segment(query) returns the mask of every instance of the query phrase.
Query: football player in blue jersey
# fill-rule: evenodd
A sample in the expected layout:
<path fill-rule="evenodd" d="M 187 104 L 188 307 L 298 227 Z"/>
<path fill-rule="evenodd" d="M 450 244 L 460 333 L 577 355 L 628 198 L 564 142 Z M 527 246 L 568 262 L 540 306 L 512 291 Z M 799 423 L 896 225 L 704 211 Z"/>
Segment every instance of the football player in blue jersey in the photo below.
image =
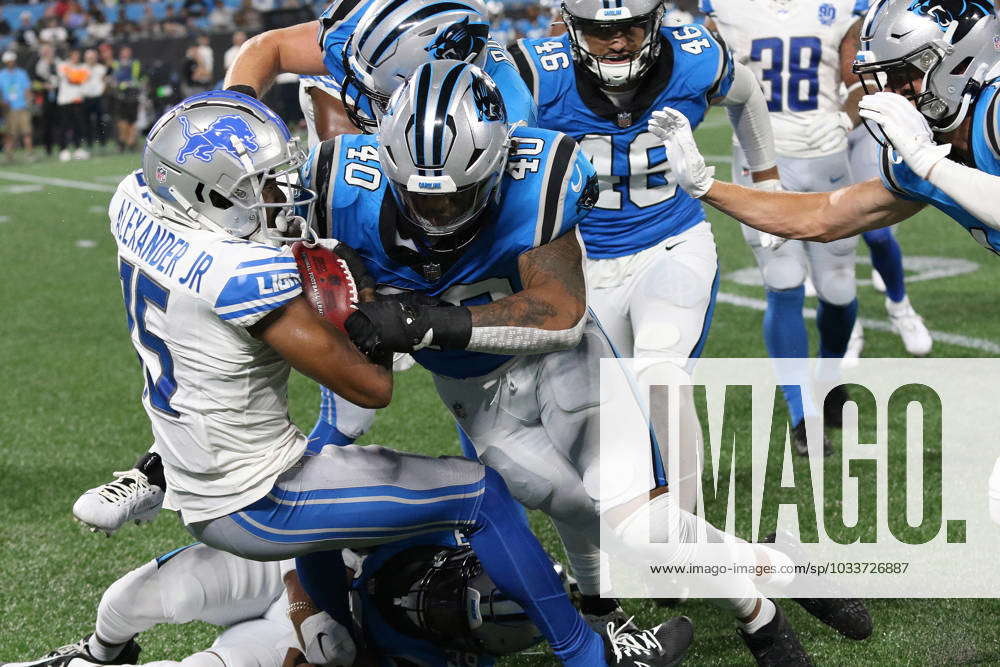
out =
<path fill-rule="evenodd" d="M 440 532 L 377 547 L 367 552 L 343 551 L 352 598 L 351 616 L 359 642 L 346 641 L 347 630 L 315 606 L 303 592 L 292 561 L 252 561 L 196 543 L 166 553 L 125 574 L 107 588 L 99 603 L 93 632 L 77 642 L 55 649 L 40 659 L 2 664 L 6 667 L 82 667 L 138 663 L 140 635 L 161 624 L 179 624 L 200 621 L 225 628 L 208 648 L 178 661 L 164 660 L 143 663 L 152 667 L 274 667 L 297 665 L 407 665 L 493 667 L 497 657 L 518 653 L 538 643 L 541 634 L 521 608 L 497 589 L 460 533 Z M 552 563 L 562 582 L 567 583 L 560 564 Z"/>
<path fill-rule="evenodd" d="M 595 500 L 583 483 L 584 476 L 597 474 L 597 433 L 592 424 L 599 408 L 596 361 L 603 350 L 604 340 L 586 320 L 586 296 L 576 224 L 588 213 L 597 194 L 593 168 L 572 139 L 557 132 L 508 125 L 498 88 L 478 67 L 457 61 L 423 63 L 391 99 L 376 135 L 344 135 L 320 145 L 311 155 L 306 180 L 320 189 L 316 220 L 320 237 L 337 238 L 358 250 L 383 298 L 359 306 L 346 325 L 358 348 L 376 358 L 397 352 L 411 353 L 417 362 L 432 372 L 439 395 L 473 442 L 479 459 L 499 468 L 525 506 L 543 510 L 553 518 L 569 551 L 574 571 L 600 568 L 599 517 Z M 647 648 L 613 657 L 623 665 L 635 660 L 658 664 L 680 648 L 661 637 L 668 625 L 637 633 L 618 609 L 615 614 L 589 619 L 600 626 L 610 644 L 623 634 L 634 636 Z M 651 648 L 657 636 L 663 649 Z"/>
<path fill-rule="evenodd" d="M 649 126 L 664 139 L 674 158 L 678 181 L 687 191 L 757 229 L 783 237 L 826 241 L 904 221 L 929 203 L 949 215 L 986 248 L 1000 254 L 1000 214 L 993 202 L 1000 183 L 1000 137 L 997 132 L 1000 91 L 1000 25 L 994 4 L 988 0 L 916 0 L 878 0 L 871 8 L 862 27 L 861 48 L 855 68 L 869 92 L 859 103 L 860 114 L 883 145 L 880 160 L 881 177 L 824 194 L 761 193 L 714 180 L 698 151 L 688 126 L 677 113 L 666 108 Z"/>
<path fill-rule="evenodd" d="M 566 31 L 562 36 L 520 40 L 511 52 L 538 105 L 538 126 L 563 132 L 577 139 L 597 170 L 601 193 L 593 211 L 579 226 L 586 246 L 589 302 L 621 356 L 693 359 L 701 354 L 711 321 L 718 282 L 718 265 L 714 238 L 701 205 L 676 187 L 662 142 L 645 127 L 652 111 L 668 103 L 682 109 L 694 125 L 700 122 L 712 103 L 727 106 L 737 135 L 747 153 L 754 180 L 762 187 L 778 187 L 772 132 L 763 95 L 749 70 L 734 62 L 725 44 L 704 28 L 694 25 L 662 27 L 664 7 L 660 0 L 568 0 L 561 5 Z M 669 464 L 680 471 L 680 488 L 674 489 L 685 509 L 693 508 L 701 434 L 691 400 L 682 406 L 682 456 Z M 667 459 L 666 438 L 662 438 L 663 457 Z M 657 424 L 657 432 L 667 433 L 665 424 Z"/>

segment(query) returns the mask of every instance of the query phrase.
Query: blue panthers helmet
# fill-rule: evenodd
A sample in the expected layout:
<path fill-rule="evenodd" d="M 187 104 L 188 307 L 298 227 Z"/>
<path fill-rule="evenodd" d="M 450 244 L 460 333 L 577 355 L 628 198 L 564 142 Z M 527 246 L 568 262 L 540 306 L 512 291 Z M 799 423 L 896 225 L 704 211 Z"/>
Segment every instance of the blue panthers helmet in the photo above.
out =
<path fill-rule="evenodd" d="M 315 193 L 298 186 L 298 169 L 307 159 L 284 123 L 273 111 L 255 99 L 235 92 L 216 90 L 189 97 L 166 112 L 149 131 L 143 159 L 143 174 L 156 203 L 160 205 L 164 217 L 188 226 L 219 231 L 244 239 L 258 233 L 262 240 L 288 240 L 302 238 L 308 231 L 303 219 L 292 216 L 292 207 L 298 205 L 306 207 L 315 199 Z"/>
<path fill-rule="evenodd" d="M 955 129 L 965 119 L 970 104 L 986 81 L 997 74 L 992 72 L 1000 59 L 1000 23 L 993 0 L 878 0 L 866 15 L 861 34 L 861 47 L 854 68 L 869 93 L 881 90 L 887 85 L 894 91 L 908 97 L 936 131 L 945 132 Z M 923 81 L 919 92 L 910 83 L 918 78 Z"/>

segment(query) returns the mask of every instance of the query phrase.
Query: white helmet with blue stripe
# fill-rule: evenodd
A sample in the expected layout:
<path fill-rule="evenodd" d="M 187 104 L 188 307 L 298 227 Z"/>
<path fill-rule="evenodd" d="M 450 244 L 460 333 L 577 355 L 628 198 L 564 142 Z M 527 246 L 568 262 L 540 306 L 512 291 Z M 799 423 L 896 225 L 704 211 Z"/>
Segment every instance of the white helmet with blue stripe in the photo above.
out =
<path fill-rule="evenodd" d="M 627 88 L 636 84 L 655 62 L 661 45 L 659 33 L 664 13 L 663 0 L 564 0 L 562 4 L 562 14 L 573 50 L 574 60 L 596 78 L 601 85 L 612 88 Z M 619 34 L 634 35 L 639 42 L 638 48 L 632 51 L 596 54 L 588 39 L 610 39 Z"/>
<path fill-rule="evenodd" d="M 895 91 L 908 97 L 936 131 L 943 132 L 955 129 L 966 117 L 970 104 L 986 81 L 1000 73 L 994 70 L 1000 60 L 1000 22 L 992 0 L 878 0 L 866 15 L 861 34 L 861 47 L 854 68 L 869 93 L 881 90 L 886 84 Z M 917 91 L 911 83 L 922 78 L 921 90 Z"/>
<path fill-rule="evenodd" d="M 497 198 L 510 144 L 509 131 L 503 101 L 493 80 L 476 66 L 456 60 L 437 60 L 420 65 L 409 79 L 392 96 L 378 133 L 380 163 L 403 215 L 428 250 L 450 253 L 471 241 L 479 227 L 480 215 L 489 202 Z"/>
<path fill-rule="evenodd" d="M 305 155 L 283 121 L 266 106 L 253 98 L 236 92 L 216 90 L 189 97 L 166 112 L 149 132 L 143 159 L 143 174 L 152 196 L 165 218 L 191 227 L 224 232 L 244 239 L 258 232 L 269 240 L 301 239 L 307 231 L 304 221 L 293 216 L 292 207 L 310 205 L 316 194 L 298 185 L 298 169 L 305 161 Z"/>
<path fill-rule="evenodd" d="M 378 120 L 368 118 L 360 111 L 348 92 L 350 85 L 369 99 L 376 117 L 382 114 L 393 91 L 406 80 L 419 64 L 436 59 L 454 59 L 483 66 L 485 59 L 489 28 L 486 6 L 482 0 L 376 0 L 363 14 L 354 33 L 343 46 L 345 80 L 342 89 L 342 99 L 352 121 L 363 131 L 374 131 Z"/>

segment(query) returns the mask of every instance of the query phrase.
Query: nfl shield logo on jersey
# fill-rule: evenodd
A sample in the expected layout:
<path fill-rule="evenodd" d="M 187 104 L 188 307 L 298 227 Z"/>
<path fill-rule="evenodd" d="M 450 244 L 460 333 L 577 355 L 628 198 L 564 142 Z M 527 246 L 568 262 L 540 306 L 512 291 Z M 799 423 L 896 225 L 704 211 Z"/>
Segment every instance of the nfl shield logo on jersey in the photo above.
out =
<path fill-rule="evenodd" d="M 832 4 L 824 3 L 820 5 L 818 12 L 818 17 L 821 24 L 826 25 L 831 25 L 834 21 L 836 17 L 836 9 Z"/>

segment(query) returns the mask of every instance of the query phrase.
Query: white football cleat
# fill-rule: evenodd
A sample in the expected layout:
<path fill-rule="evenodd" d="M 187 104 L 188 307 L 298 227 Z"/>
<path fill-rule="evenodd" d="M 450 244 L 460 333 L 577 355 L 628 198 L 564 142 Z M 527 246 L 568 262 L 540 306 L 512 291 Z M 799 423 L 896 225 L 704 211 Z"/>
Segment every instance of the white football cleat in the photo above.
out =
<path fill-rule="evenodd" d="M 160 487 L 150 483 L 146 475 L 136 468 L 122 472 L 114 472 L 115 480 L 87 491 L 73 504 L 73 514 L 76 519 L 90 528 L 92 532 L 104 532 L 108 537 L 128 521 L 139 523 L 153 521 L 160 511 L 165 492 Z"/>
<path fill-rule="evenodd" d="M 931 352 L 933 342 L 928 330 L 920 316 L 915 312 L 910 303 L 908 297 L 904 296 L 902 301 L 896 303 L 887 298 L 885 304 L 893 331 L 900 336 L 908 353 L 914 356 L 925 356 Z"/>
<path fill-rule="evenodd" d="M 856 319 L 846 350 L 841 362 L 841 368 L 849 369 L 857 367 L 864 347 L 864 332 L 860 319 Z"/>
<path fill-rule="evenodd" d="M 879 271 L 873 268 L 871 278 L 872 286 L 877 292 L 882 293 L 886 293 L 886 285 Z"/>

